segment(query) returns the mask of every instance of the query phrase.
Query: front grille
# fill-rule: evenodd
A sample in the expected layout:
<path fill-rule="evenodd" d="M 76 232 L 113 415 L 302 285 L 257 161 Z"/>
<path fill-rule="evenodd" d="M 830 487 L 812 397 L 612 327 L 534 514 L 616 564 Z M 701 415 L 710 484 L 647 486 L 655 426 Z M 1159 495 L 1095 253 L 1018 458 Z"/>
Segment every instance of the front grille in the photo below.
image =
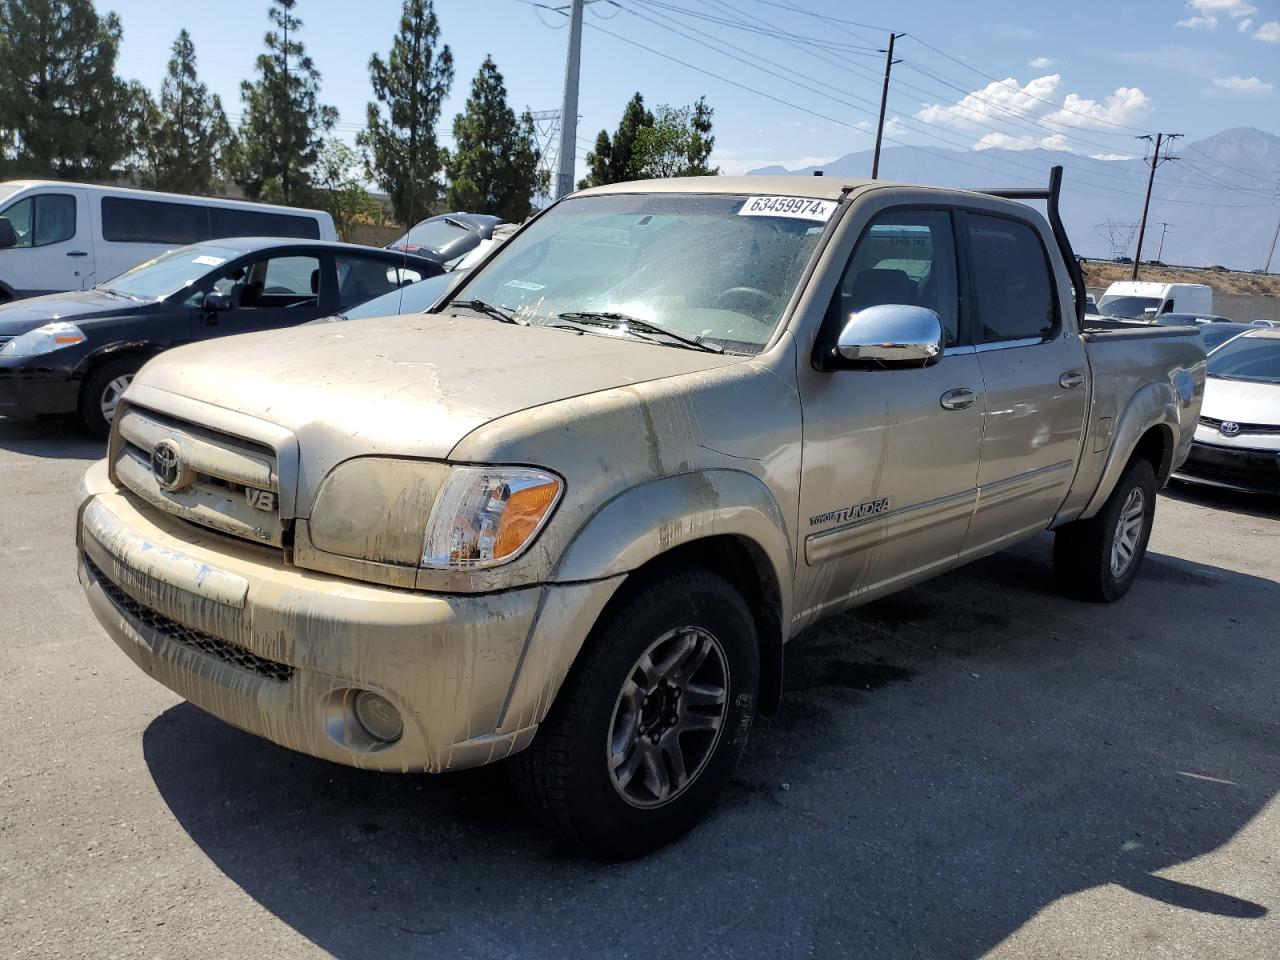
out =
<path fill-rule="evenodd" d="M 287 682 L 294 672 L 292 667 L 261 657 L 234 644 L 171 620 L 128 595 L 108 577 L 86 554 L 84 560 L 87 568 L 98 585 L 117 608 L 127 615 L 168 638 L 221 661 L 248 671 L 265 679 L 277 682 Z"/>
<path fill-rule="evenodd" d="M 183 520 L 233 536 L 278 547 L 283 546 L 285 526 L 279 508 L 279 481 L 276 454 L 270 447 L 181 420 L 135 405 L 128 405 L 119 414 L 110 450 L 113 473 L 118 482 L 148 503 Z M 156 454 L 163 449 L 171 466 L 171 476 L 157 473 Z"/>
<path fill-rule="evenodd" d="M 1260 424 L 1231 421 L 1238 423 L 1240 434 L 1280 435 L 1280 425 L 1270 424 Z M 1219 429 L 1224 421 L 1202 415 L 1199 419 L 1199 424 L 1215 429 Z"/>
<path fill-rule="evenodd" d="M 1188 458 L 1178 472 L 1186 476 L 1269 492 L 1280 492 L 1280 453 L 1216 446 L 1197 442 L 1192 444 Z"/>

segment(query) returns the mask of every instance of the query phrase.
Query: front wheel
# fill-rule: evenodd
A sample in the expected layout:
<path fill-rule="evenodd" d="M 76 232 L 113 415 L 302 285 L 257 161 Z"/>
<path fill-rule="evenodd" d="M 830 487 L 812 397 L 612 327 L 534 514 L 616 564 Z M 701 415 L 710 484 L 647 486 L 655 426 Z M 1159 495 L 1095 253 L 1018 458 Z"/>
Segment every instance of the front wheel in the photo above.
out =
<path fill-rule="evenodd" d="M 709 811 L 733 770 L 748 735 L 755 708 L 760 666 L 754 622 L 741 596 L 725 579 L 705 569 L 692 569 L 664 574 L 634 589 L 606 615 L 587 642 L 530 748 L 513 759 L 515 784 L 536 816 L 577 849 L 603 859 L 625 859 L 645 854 L 683 835 Z"/>
<path fill-rule="evenodd" d="M 1145 554 L 1153 525 L 1157 488 L 1154 470 L 1149 460 L 1138 458 L 1130 462 L 1102 509 L 1093 518 L 1064 525 L 1056 531 L 1054 550 L 1054 570 L 1056 578 L 1071 593 L 1083 599 L 1105 602 L 1119 600 L 1132 585 Z"/>
<path fill-rule="evenodd" d="M 123 357 L 103 363 L 89 375 L 82 386 L 79 405 L 80 419 L 87 430 L 97 438 L 104 439 L 108 436 L 111 424 L 122 395 L 141 366 L 141 359 Z"/>

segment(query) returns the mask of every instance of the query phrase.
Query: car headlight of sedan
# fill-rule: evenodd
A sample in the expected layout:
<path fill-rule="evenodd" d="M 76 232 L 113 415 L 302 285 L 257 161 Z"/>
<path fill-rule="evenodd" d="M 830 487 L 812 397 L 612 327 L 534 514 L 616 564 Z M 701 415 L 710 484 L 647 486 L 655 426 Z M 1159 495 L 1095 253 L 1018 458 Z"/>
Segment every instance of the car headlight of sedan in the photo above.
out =
<path fill-rule="evenodd" d="M 31 357 L 45 354 L 82 343 L 87 339 L 84 334 L 76 324 L 62 321 L 47 324 L 22 334 L 7 342 L 0 350 L 0 356 L 9 357 Z"/>
<path fill-rule="evenodd" d="M 436 498 L 427 527 L 421 566 L 434 569 L 472 569 L 496 566 L 514 559 L 532 542 L 551 515 L 561 496 L 563 485 L 559 478 L 547 472 L 526 467 L 459 466 L 453 468 Z"/>
<path fill-rule="evenodd" d="M 562 480 L 546 471 L 514 466 L 450 466 L 434 462 L 363 456 L 338 465 L 321 484 L 309 522 L 311 545 L 324 553 L 381 563 L 449 570 L 486 568 L 514 560 L 534 539 L 552 513 L 562 494 Z"/>

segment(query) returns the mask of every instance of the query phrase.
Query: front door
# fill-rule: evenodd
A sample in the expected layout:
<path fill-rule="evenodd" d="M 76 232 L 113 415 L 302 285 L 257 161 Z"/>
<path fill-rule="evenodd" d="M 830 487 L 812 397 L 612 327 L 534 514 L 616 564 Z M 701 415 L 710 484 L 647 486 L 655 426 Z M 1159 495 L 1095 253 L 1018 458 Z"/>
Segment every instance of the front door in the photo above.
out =
<path fill-rule="evenodd" d="M 214 291 L 227 294 L 231 300 L 232 310 L 215 316 L 218 326 L 214 335 L 221 336 L 231 334 L 283 328 L 309 321 L 322 315 L 322 267 L 323 257 L 318 253 L 283 252 L 243 263 L 227 277 L 220 278 L 214 285 Z"/>
<path fill-rule="evenodd" d="M 18 241 L 16 246 L 0 250 L 0 278 L 20 296 L 32 296 L 46 293 L 85 289 L 94 283 L 94 252 L 89 224 L 88 203 L 84 189 L 52 187 L 25 194 L 0 212 L 13 225 Z"/>
<path fill-rule="evenodd" d="M 960 551 L 975 503 L 984 406 L 983 383 L 978 357 L 961 335 L 957 256 L 952 218 L 946 210 L 889 209 L 873 217 L 860 235 L 824 322 L 841 327 L 850 313 L 882 303 L 923 305 L 936 311 L 948 335 L 945 356 L 932 366 L 908 369 L 804 370 L 801 376 L 804 434 L 800 525 L 804 539 L 797 572 L 799 618 L 807 620 L 923 578 L 954 560 Z"/>
<path fill-rule="evenodd" d="M 1057 290 L 1045 239 L 1031 223 L 1014 218 L 969 212 L 962 215 L 962 241 L 966 243 L 971 269 L 974 338 L 988 400 L 978 480 L 979 496 L 973 524 L 963 549 L 967 556 L 987 552 L 1047 527 L 1068 492 L 1074 474 L 1088 396 L 1084 347 L 1063 321 L 1062 312 L 1073 302 L 1068 292 Z"/>

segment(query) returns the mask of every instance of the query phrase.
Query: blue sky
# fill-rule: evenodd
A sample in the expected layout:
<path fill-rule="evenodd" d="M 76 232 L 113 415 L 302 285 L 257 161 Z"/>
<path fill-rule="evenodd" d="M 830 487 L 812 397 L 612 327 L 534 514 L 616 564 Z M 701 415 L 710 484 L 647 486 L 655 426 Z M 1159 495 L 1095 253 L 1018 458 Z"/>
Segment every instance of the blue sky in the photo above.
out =
<path fill-rule="evenodd" d="M 878 4 L 816 0 L 598 0 L 587 10 L 583 49 L 578 163 L 601 127 L 614 129 L 625 101 L 638 89 L 650 104 L 687 104 L 704 93 L 715 110 L 716 160 L 728 174 L 771 163 L 798 167 L 869 147 L 878 98 L 886 28 L 903 32 L 890 102 L 891 134 L 902 143 L 968 148 L 1050 146 L 1098 156 L 1142 154 L 1136 131 L 1176 131 L 1193 140 L 1232 126 L 1254 126 L 1280 134 L 1280 0 L 1149 0 L 1139 3 L 1076 0 L 1062 4 L 1017 2 Z M 513 106 L 552 110 L 560 105 L 566 35 L 563 16 L 521 0 L 436 0 L 443 39 L 454 51 L 457 75 L 444 122 L 446 133 L 486 52 L 492 55 L 505 77 Z M 115 9 L 125 28 L 118 70 L 158 90 L 174 35 L 185 26 L 193 35 L 202 76 L 234 116 L 240 110 L 239 81 L 250 76 L 267 25 L 265 0 L 225 0 L 217 4 L 157 4 L 152 0 L 98 0 L 99 10 Z M 387 51 L 400 15 L 398 0 L 300 0 L 296 12 L 306 23 L 300 36 L 323 76 L 322 99 L 341 110 L 339 134 L 349 140 L 362 123 L 369 94 L 367 64 L 370 53 Z M 640 44 L 682 61 L 678 63 L 632 44 Z"/>

